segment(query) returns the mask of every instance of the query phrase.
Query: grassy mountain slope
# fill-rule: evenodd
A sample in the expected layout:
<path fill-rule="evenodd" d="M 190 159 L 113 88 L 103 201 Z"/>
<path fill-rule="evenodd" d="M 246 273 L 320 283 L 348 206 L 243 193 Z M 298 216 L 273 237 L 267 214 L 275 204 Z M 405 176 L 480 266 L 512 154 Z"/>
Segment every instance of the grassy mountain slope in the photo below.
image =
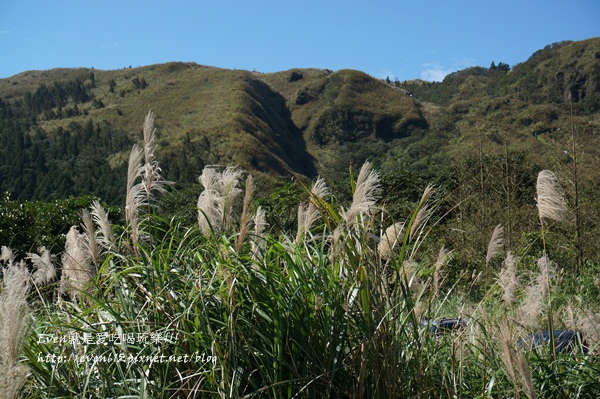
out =
<path fill-rule="evenodd" d="M 169 179 L 193 182 L 206 164 L 235 164 L 243 168 L 277 176 L 297 175 L 314 177 L 318 172 L 314 156 L 322 156 L 317 149 L 335 143 L 385 140 L 409 134 L 411 126 L 425 126 L 426 122 L 412 101 L 400 92 L 359 71 L 330 72 L 314 70 L 290 72 L 301 79 L 290 79 L 290 73 L 263 74 L 206 67 L 188 63 L 170 63 L 139 68 L 110 71 L 99 71 L 86 69 L 39 71 L 30 71 L 0 81 L 0 95 L 3 100 L 5 130 L 14 130 L 8 123 L 18 123 L 23 136 L 32 136 L 33 129 L 44 140 L 61 136 L 66 131 L 70 140 L 78 140 L 86 125 L 109 130 L 112 139 L 117 134 L 121 139 L 118 144 L 111 143 L 103 146 L 103 167 L 123 170 L 131 144 L 139 137 L 140 117 L 150 109 L 156 113 L 160 144 L 159 155 Z M 18 161 L 19 165 L 6 165 L 12 172 L 5 175 L 4 183 L 0 189 L 12 191 L 21 199 L 34 198 L 42 199 L 48 194 L 14 181 L 22 172 L 20 165 L 29 161 Z M 6 146 L 4 151 L 43 152 L 46 147 L 41 141 L 33 151 L 24 139 L 25 145 Z M 48 189 L 53 193 L 76 194 L 87 190 L 76 183 L 73 189 L 65 189 L 70 185 L 66 181 L 59 190 Z M 72 155 L 72 164 L 81 163 L 78 154 L 68 154 L 50 150 L 52 159 Z M 91 138 L 77 144 L 78 152 L 85 148 L 104 145 Z M 39 169 L 39 173 L 49 173 L 60 166 Z M 58 164 L 53 160 L 43 159 L 40 164 Z M 60 170 L 73 169 L 62 162 Z M 12 141 L 24 141 L 22 136 Z"/>
<path fill-rule="evenodd" d="M 571 133 L 573 126 L 580 136 L 578 142 L 589 156 L 597 159 L 597 131 L 600 121 L 600 39 L 590 39 L 585 41 L 556 43 L 536 52 L 525 62 L 517 65 L 511 70 L 475 67 L 453 73 L 439 83 L 431 83 L 416 81 L 402 83 L 400 87 L 412 93 L 434 111 L 429 118 L 433 131 L 437 128 L 450 132 L 451 138 L 443 150 L 456 159 L 483 151 L 489 152 L 500 151 L 504 145 L 514 150 L 528 153 L 538 164 L 548 166 L 553 162 L 567 160 L 568 156 L 563 153 L 571 146 Z"/>

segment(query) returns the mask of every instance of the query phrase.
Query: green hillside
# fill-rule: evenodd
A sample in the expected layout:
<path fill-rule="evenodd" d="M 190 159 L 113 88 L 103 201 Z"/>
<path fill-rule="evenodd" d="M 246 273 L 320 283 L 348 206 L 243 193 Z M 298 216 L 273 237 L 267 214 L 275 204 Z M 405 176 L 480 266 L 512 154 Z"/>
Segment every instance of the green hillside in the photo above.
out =
<path fill-rule="evenodd" d="M 402 93 L 363 73 L 355 71 L 336 72 L 309 70 L 264 74 L 204 67 L 194 64 L 171 63 L 117 71 L 69 70 L 31 71 L 0 81 L 3 150 L 5 154 L 22 153 L 21 158 L 4 157 L 2 191 L 8 190 L 19 199 L 37 199 L 83 193 L 102 194 L 99 187 L 112 197 L 110 181 L 122 172 L 130 146 L 140 130 L 139 118 L 150 109 L 157 115 L 160 145 L 159 155 L 169 179 L 192 183 L 206 164 L 230 164 L 276 176 L 301 175 L 316 176 L 320 147 L 348 142 L 387 141 L 410 134 L 410 128 L 427 125 L 415 103 Z M 106 170 L 120 170 L 115 176 L 98 176 L 99 168 L 90 173 L 83 166 L 91 157 Z M 59 187 L 46 188 L 59 180 Z M 98 179 L 106 179 L 98 187 Z"/>

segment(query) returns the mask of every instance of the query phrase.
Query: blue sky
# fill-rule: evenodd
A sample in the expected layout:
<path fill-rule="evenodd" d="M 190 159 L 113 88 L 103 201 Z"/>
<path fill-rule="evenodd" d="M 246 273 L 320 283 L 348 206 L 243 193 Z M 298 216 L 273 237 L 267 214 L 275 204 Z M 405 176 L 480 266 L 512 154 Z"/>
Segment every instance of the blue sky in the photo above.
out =
<path fill-rule="evenodd" d="M 501 1 L 471 0 L 363 0 L 310 0 L 289 2 L 282 0 L 198 0 L 194 1 L 88 0 L 0 0 L 0 79 L 25 71 L 65 67 L 93 67 L 97 69 L 114 69 L 174 61 L 193 61 L 204 65 L 270 72 L 299 67 L 326 68 L 336 70 L 347 68 L 358 69 L 380 78 L 441 80 L 446 73 L 474 65 L 489 66 L 492 61 L 513 64 L 525 61 L 532 53 L 555 41 L 578 40 L 600 36 L 600 0 L 505 0 Z"/>

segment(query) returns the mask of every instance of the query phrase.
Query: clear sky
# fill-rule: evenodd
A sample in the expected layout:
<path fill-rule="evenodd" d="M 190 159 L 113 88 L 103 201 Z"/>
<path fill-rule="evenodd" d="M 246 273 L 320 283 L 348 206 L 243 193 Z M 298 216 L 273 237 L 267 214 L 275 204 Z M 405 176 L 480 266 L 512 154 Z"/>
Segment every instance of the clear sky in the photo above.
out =
<path fill-rule="evenodd" d="M 441 80 L 446 73 L 474 65 L 489 66 L 492 61 L 513 64 L 525 61 L 532 53 L 551 43 L 564 40 L 579 40 L 600 36 L 600 0 L 336 0 L 194 0 L 145 1 L 139 0 L 0 0 L 0 79 L 28 70 L 61 67 L 93 67 L 97 69 L 115 69 L 175 61 L 193 61 L 204 65 L 270 72 L 299 67 L 326 68 L 336 70 L 347 68 L 358 69 L 380 78 Z"/>

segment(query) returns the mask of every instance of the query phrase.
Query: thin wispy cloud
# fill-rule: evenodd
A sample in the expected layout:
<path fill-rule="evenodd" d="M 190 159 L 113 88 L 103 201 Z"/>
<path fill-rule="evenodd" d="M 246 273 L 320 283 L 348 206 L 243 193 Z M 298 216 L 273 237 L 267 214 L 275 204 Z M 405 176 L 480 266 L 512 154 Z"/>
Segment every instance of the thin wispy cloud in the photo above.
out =
<path fill-rule="evenodd" d="M 8 30 L 0 30 L 0 35 L 7 35 L 12 33 L 12 31 Z"/>
<path fill-rule="evenodd" d="M 427 69 L 424 69 L 420 75 L 423 80 L 429 81 L 433 81 L 438 82 L 443 80 L 445 76 L 446 76 L 457 69 L 447 69 L 442 66 L 437 62 L 435 63 L 427 63 L 422 66 Z"/>
<path fill-rule="evenodd" d="M 474 58 L 465 57 L 453 59 L 452 66 L 448 68 L 442 65 L 438 62 L 433 62 L 422 64 L 425 69 L 421 71 L 421 79 L 428 81 L 440 82 L 449 74 L 456 71 L 470 67 L 476 64 Z"/>

